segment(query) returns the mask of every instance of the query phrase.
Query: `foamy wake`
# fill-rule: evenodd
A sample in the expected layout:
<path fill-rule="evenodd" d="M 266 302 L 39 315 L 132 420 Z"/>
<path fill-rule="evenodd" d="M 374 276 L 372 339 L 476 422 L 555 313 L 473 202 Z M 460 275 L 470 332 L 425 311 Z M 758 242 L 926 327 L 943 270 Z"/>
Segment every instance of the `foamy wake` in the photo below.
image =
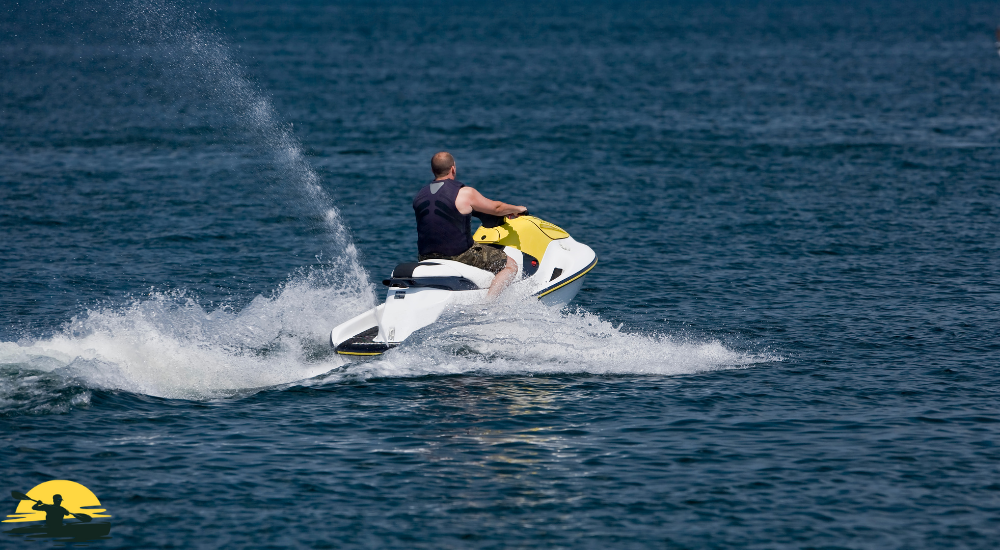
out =
<path fill-rule="evenodd" d="M 144 395 L 184 399 L 209 399 L 245 394 L 285 384 L 328 384 L 347 380 L 453 374 L 486 375 L 589 374 L 675 375 L 746 366 L 779 358 L 766 354 L 735 351 L 716 341 L 688 341 L 667 336 L 628 333 L 586 311 L 566 312 L 544 307 L 535 300 L 516 297 L 496 305 L 449 310 L 438 323 L 414 334 L 405 344 L 371 361 L 349 363 L 329 349 L 328 336 L 332 327 L 375 305 L 372 292 L 364 285 L 331 285 L 323 277 L 314 274 L 293 279 L 272 297 L 258 297 L 240 311 L 223 308 L 207 311 L 182 293 L 151 295 L 125 306 L 92 310 L 68 323 L 61 332 L 49 338 L 0 343 L 0 415 L 57 412 L 88 403 L 91 389 L 121 390 Z"/>
<path fill-rule="evenodd" d="M 459 374 L 504 375 L 594 374 L 599 375 L 677 375 L 747 366 L 780 358 L 768 353 L 755 353 L 731 350 L 718 341 L 692 340 L 657 334 L 639 334 L 626 332 L 584 310 L 566 311 L 546 307 L 532 299 L 479 308 L 455 308 L 445 314 L 437 323 L 417 332 L 401 346 L 386 353 L 378 360 L 352 366 L 319 378 L 323 382 L 345 379 Z"/>
<path fill-rule="evenodd" d="M 154 396 L 197 399 L 228 395 L 247 389 L 271 386 L 320 375 L 344 363 L 321 345 L 330 328 L 374 304 L 371 292 L 365 287 L 324 286 L 316 273 L 288 283 L 274 297 L 259 296 L 237 313 L 226 307 L 207 311 L 182 293 L 155 294 L 122 307 L 98 308 L 70 321 L 59 334 L 40 340 L 0 343 L 0 368 L 47 372 L 76 380 L 87 387 L 120 390 Z M 4 389 L 0 387 L 0 405 L 4 397 Z"/>

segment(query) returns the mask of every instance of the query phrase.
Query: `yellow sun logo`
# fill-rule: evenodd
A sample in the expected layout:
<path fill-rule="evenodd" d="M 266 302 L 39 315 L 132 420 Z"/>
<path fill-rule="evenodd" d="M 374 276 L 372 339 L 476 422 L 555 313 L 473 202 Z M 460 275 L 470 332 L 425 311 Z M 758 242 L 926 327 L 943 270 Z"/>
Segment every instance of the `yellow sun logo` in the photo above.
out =
<path fill-rule="evenodd" d="M 72 515 L 89 516 L 93 518 L 110 518 L 111 514 L 102 514 L 105 510 L 95 494 L 83 485 L 72 481 L 64 480 L 53 480 L 39 484 L 26 493 L 27 499 L 22 499 L 18 505 L 14 514 L 10 514 L 4 523 L 46 521 L 46 512 L 34 506 L 37 502 L 46 503 L 53 503 L 55 496 L 61 496 L 61 506 Z"/>

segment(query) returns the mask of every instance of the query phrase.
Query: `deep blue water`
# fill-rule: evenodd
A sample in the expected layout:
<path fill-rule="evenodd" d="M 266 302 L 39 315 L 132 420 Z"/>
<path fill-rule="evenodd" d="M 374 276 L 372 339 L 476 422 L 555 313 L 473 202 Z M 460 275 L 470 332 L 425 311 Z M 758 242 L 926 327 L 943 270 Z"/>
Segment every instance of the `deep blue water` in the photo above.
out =
<path fill-rule="evenodd" d="M 92 489 L 113 516 L 112 538 L 95 547 L 730 548 L 993 548 L 1000 533 L 999 341 L 1000 61 L 992 39 L 1000 8 L 988 2 L 737 2 L 361 3 L 86 2 L 10 2 L 0 9 L 0 489 L 25 491 L 49 479 L 72 479 Z M 416 256 L 410 198 L 429 177 L 429 157 L 441 149 L 456 155 L 460 179 L 497 199 L 522 204 L 594 248 L 601 260 L 570 307 L 560 313 L 512 298 L 469 316 L 454 312 L 378 360 L 346 364 L 328 348 L 329 329 L 382 300 L 379 282 L 395 264 Z"/>

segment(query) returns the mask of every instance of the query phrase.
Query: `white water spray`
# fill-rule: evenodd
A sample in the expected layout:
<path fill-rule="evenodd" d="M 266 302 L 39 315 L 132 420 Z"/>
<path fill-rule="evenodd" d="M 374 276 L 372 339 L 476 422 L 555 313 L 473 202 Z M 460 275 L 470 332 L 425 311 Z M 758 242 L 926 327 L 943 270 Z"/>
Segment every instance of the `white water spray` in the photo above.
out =
<path fill-rule="evenodd" d="M 152 296 L 123 307 L 94 310 L 68 324 L 62 334 L 28 344 L 0 343 L 0 368 L 52 373 L 80 381 L 85 388 L 119 389 L 146 395 L 188 399 L 225 397 L 285 383 L 320 384 L 359 379 L 459 374 L 494 375 L 538 375 L 573 374 L 670 376 L 741 367 L 781 359 L 770 354 L 733 351 L 717 341 L 691 341 L 666 336 L 628 333 L 584 311 L 562 312 L 539 305 L 535 299 L 513 299 L 471 313 L 456 308 L 377 360 L 349 364 L 329 350 L 326 329 L 371 306 L 368 299 L 308 277 L 288 283 L 274 298 L 259 297 L 238 313 L 221 309 L 208 312 L 181 294 Z M 7 392 L 25 392 L 16 380 L 0 379 L 0 408 L 18 406 Z M 65 399 L 55 401 L 61 408 Z"/>
<path fill-rule="evenodd" d="M 245 74 L 245 69 L 234 59 L 231 49 L 217 32 L 207 28 L 198 20 L 197 15 L 181 9 L 175 4 L 166 0 L 143 0 L 132 3 L 128 15 L 136 42 L 151 49 L 157 64 L 165 68 L 167 74 L 181 78 L 191 85 L 186 92 L 206 98 L 215 110 L 228 114 L 229 120 L 251 136 L 256 150 L 262 156 L 271 156 L 279 170 L 282 185 L 291 185 L 305 200 L 305 205 L 317 213 L 333 246 L 327 255 L 333 267 L 347 274 L 343 282 L 351 284 L 360 292 L 370 292 L 367 274 L 358 261 L 358 252 L 333 200 L 323 188 L 320 179 L 303 154 L 301 143 L 277 114 L 270 99 Z"/>

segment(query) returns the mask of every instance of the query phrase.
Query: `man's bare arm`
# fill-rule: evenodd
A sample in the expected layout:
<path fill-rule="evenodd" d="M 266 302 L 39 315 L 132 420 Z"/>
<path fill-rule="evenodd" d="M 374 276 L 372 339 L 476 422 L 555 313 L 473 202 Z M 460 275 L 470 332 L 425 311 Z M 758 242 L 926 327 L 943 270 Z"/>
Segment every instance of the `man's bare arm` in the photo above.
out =
<path fill-rule="evenodd" d="M 473 188 L 466 186 L 459 190 L 455 201 L 456 207 L 461 214 L 465 215 L 470 214 L 474 211 L 495 216 L 504 216 L 523 213 L 527 211 L 527 207 L 514 205 L 488 199 Z"/>

